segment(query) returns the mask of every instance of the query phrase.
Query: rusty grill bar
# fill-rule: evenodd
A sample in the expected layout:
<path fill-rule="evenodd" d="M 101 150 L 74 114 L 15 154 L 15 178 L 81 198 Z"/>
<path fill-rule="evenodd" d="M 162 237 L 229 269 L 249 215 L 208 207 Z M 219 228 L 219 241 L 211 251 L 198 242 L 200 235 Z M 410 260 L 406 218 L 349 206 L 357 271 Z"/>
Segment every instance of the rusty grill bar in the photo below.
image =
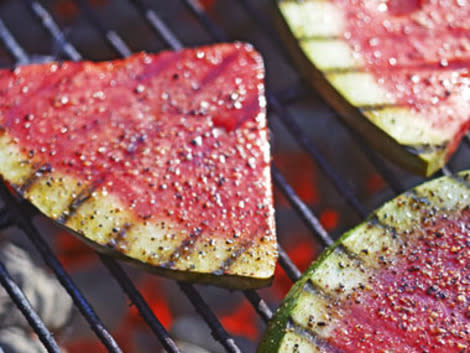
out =
<path fill-rule="evenodd" d="M 2 185 L 0 189 L 0 195 L 7 205 L 0 212 L 0 229 L 15 225 L 24 231 L 73 300 L 75 304 L 94 332 L 109 352 L 123 352 L 96 313 L 59 262 L 55 255 L 32 223 L 33 210 L 14 196 Z M 302 98 L 306 94 L 302 88 L 290 87 L 283 93 L 267 92 L 268 104 L 269 109 L 276 113 L 284 127 L 289 132 L 316 163 L 354 213 L 362 220 L 368 213 L 346 181 L 335 170 L 304 133 L 290 112 L 284 105 Z M 175 343 L 121 266 L 111 258 L 100 254 L 100 259 L 137 309 L 147 324 L 160 341 L 165 350 L 172 353 L 180 352 Z M 304 203 L 287 182 L 279 170 L 273 164 L 272 169 L 273 183 L 285 196 L 316 240 L 325 245 L 333 244 L 333 239 L 321 224 L 311 209 Z M 12 280 L 0 262 L 0 282 L 20 309 L 43 343 L 48 352 L 60 352 L 57 343 L 32 308 L 24 294 Z M 194 285 L 179 282 L 180 288 L 209 327 L 214 338 L 230 353 L 241 352 L 234 339 L 227 332 Z M 24 0 L 26 5 L 59 47 L 66 57 L 72 60 L 82 60 L 82 54 L 70 43 L 51 15 L 37 0 Z M 154 9 L 148 8 L 142 0 L 129 0 L 159 38 L 171 49 L 181 49 L 183 45 Z M 117 32 L 104 26 L 85 0 L 75 0 L 91 25 L 101 34 L 108 45 L 119 55 L 123 57 L 130 55 L 131 50 Z M 405 189 L 401 182 L 379 156 L 366 145 L 356 132 L 346 127 L 363 153 L 396 194 Z M 204 12 L 196 0 L 180 0 L 208 33 L 213 41 L 222 41 L 229 40 L 222 29 Z M 247 0 L 240 0 L 239 5 L 269 39 L 280 46 L 280 41 L 269 18 L 257 10 L 253 3 Z M 29 63 L 29 57 L 0 18 L 0 40 L 18 65 Z M 248 290 L 243 293 L 264 322 L 268 321 L 273 312 L 256 291 Z M 300 277 L 300 272 L 282 248 L 280 248 L 280 265 L 293 282 Z M 440 174 L 450 174 L 449 168 L 443 168 Z M 470 146 L 470 138 L 466 137 L 465 141 Z"/>

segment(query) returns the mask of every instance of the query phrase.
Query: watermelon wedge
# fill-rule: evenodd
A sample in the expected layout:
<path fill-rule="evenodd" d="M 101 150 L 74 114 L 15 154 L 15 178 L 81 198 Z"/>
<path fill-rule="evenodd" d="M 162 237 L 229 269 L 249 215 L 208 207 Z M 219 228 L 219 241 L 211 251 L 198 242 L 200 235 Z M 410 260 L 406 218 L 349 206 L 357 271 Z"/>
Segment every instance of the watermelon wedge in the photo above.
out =
<path fill-rule="evenodd" d="M 72 231 L 100 251 L 120 256 L 151 271 L 177 279 L 238 288 L 265 287 L 272 278 L 277 255 L 270 174 L 270 156 L 265 113 L 263 59 L 249 44 L 234 43 L 150 55 L 143 53 L 121 60 L 97 63 L 71 62 L 31 65 L 0 71 L 0 172 L 4 179 L 43 213 Z"/>
<path fill-rule="evenodd" d="M 395 352 L 467 352 L 470 342 L 470 170 L 451 177 L 444 177 L 425 183 L 387 203 L 377 210 L 363 223 L 345 234 L 312 265 L 292 288 L 272 319 L 257 352 L 264 353 L 368 352 L 372 353 Z"/>
<path fill-rule="evenodd" d="M 306 79 L 340 114 L 348 124 L 356 129 L 376 149 L 403 167 L 413 172 L 428 176 L 443 166 L 455 149 L 470 125 L 470 38 L 467 33 L 470 26 L 470 2 L 454 0 L 430 1 L 424 0 L 306 0 L 302 1 L 282 0 L 276 4 L 276 20 L 280 33 L 295 63 Z"/>

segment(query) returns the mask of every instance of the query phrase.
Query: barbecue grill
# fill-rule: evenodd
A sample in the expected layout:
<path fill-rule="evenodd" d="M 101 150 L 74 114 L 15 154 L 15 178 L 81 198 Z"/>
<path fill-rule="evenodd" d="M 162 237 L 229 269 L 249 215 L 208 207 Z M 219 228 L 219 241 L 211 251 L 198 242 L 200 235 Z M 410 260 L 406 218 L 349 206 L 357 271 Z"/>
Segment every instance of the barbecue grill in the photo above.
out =
<path fill-rule="evenodd" d="M 290 66 L 268 12 L 272 1 L 234 0 L 221 1 L 210 14 L 195 0 L 161 1 L 111 1 L 104 11 L 91 7 L 89 1 L 79 0 L 73 2 L 80 11 L 79 29 L 58 24 L 57 17 L 51 10 L 51 1 L 24 0 L 19 2 L 9 1 L 0 4 L 0 62 L 3 66 L 25 64 L 38 59 L 29 52 L 45 54 L 46 59 L 63 60 L 102 59 L 128 56 L 132 51 L 143 50 L 154 51 L 165 48 L 175 49 L 212 42 L 242 40 L 251 41 L 263 55 L 267 66 L 267 96 L 272 136 L 275 145 L 284 139 L 293 138 L 319 169 L 319 176 L 330 194 L 335 194 L 350 215 L 339 228 L 345 229 L 360 221 L 382 201 L 416 183 L 421 180 L 393 166 L 376 154 L 354 131 L 343 125 L 341 119 L 323 103 L 314 92 L 304 85 L 294 68 Z M 0 196 L 4 204 L 0 212 L 0 229 L 16 226 L 24 233 L 73 300 L 74 304 L 108 352 L 123 352 L 104 323 L 87 300 L 87 294 L 79 289 L 59 261 L 56 255 L 33 221 L 36 211 L 8 191 L 6 186 L 0 185 Z M 110 257 L 97 254 L 102 262 L 133 304 L 166 351 L 174 353 L 179 351 L 174 341 L 160 321 L 158 309 L 153 312 L 123 266 Z M 274 162 L 272 169 L 273 181 L 276 189 L 281 192 L 312 235 L 311 242 L 323 247 L 332 244 L 339 231 L 331 234 L 323 227 L 312 207 L 303 202 L 286 179 L 282 168 L 277 169 Z M 181 290 L 210 329 L 213 337 L 230 353 L 243 352 L 236 340 L 227 332 L 198 286 L 186 283 L 177 283 Z M 0 282 L 36 333 L 48 352 L 60 352 L 59 345 L 34 310 L 25 295 L 9 274 L 0 259 Z M 318 145 L 304 125 L 306 119 L 310 120 L 307 125 L 311 130 L 326 120 L 352 142 L 354 153 L 348 151 L 332 154 L 334 133 L 324 140 L 330 140 L 326 148 Z M 376 170 L 387 184 L 386 189 L 372 197 L 364 197 L 353 185 L 353 173 L 362 175 L 354 170 L 354 165 L 363 165 Z M 134 14 L 128 18 L 126 28 L 141 27 L 148 33 L 153 32 L 153 42 L 142 43 L 139 38 L 112 26 L 114 3 L 131 10 Z M 264 322 L 268 321 L 275 307 L 269 307 L 259 291 L 248 290 L 243 292 L 244 297 L 254 308 Z M 462 145 L 449 164 L 437 174 L 449 174 L 451 169 L 461 170 L 469 165 L 465 150 L 470 148 L 470 138 L 466 136 Z M 295 282 L 300 276 L 300 270 L 281 247 L 279 262 L 290 280 Z M 101 45 L 87 46 L 74 31 L 86 32 Z M 235 28 L 240 18 L 250 24 L 246 29 Z M 187 24 L 171 20 L 176 12 L 186 20 Z M 282 77 L 273 78 L 280 67 L 283 72 L 289 72 L 288 78 Z M 288 241 L 286 232 L 278 232 L 281 245 Z M 42 33 L 31 35 L 39 25 Z"/>

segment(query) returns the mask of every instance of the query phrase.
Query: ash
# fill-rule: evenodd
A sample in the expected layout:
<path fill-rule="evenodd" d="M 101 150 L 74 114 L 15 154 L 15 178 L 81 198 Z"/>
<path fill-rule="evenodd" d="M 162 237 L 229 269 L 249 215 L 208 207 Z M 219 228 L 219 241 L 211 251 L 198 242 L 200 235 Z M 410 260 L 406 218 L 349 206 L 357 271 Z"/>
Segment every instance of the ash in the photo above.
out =
<path fill-rule="evenodd" d="M 72 300 L 58 282 L 40 267 L 32 261 L 27 252 L 10 242 L 0 241 L 0 258 L 14 280 L 26 295 L 32 306 L 52 333 L 58 335 L 65 328 L 72 316 Z M 0 353 L 41 353 L 47 352 L 22 314 L 14 304 L 5 290 L 0 287 Z"/>

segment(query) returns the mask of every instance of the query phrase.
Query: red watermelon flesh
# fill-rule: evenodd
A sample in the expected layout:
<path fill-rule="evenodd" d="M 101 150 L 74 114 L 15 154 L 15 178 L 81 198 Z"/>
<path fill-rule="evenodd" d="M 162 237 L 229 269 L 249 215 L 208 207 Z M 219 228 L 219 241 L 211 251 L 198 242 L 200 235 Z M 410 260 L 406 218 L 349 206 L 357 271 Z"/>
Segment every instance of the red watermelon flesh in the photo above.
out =
<path fill-rule="evenodd" d="M 280 33 L 298 69 L 331 106 L 377 150 L 410 171 L 429 176 L 442 167 L 454 151 L 470 125 L 470 79 L 469 75 L 470 39 L 468 32 L 470 25 L 470 5 L 466 0 L 306 0 L 302 1 L 280 0 L 276 17 Z"/>
<path fill-rule="evenodd" d="M 399 258 L 372 278 L 366 291 L 353 293 L 340 307 L 341 317 L 330 337 L 328 352 L 429 352 L 465 352 L 470 342 L 470 212 L 468 209 L 458 215 L 442 215 L 425 220 L 421 226 L 420 235 L 412 238 Z"/>
<path fill-rule="evenodd" d="M 20 157 L 35 172 L 21 180 L 7 180 L 34 202 L 38 197 L 29 195 L 29 190 L 40 178 L 59 173 L 77 179 L 77 193 L 70 201 L 69 207 L 57 215 L 47 214 L 65 225 L 76 212 L 77 197 L 89 190 L 84 199 L 93 198 L 96 191 L 117 198 L 118 207 L 125 220 L 111 228 L 121 237 L 105 234 L 105 245 L 144 262 L 169 269 L 208 272 L 207 268 L 215 269 L 218 274 L 231 274 L 230 266 L 242 255 L 256 259 L 262 266 L 243 270 L 247 277 L 255 277 L 260 270 L 265 281 L 272 276 L 276 255 L 269 165 L 270 159 L 265 115 L 264 70 L 261 57 L 250 45 L 237 43 L 155 54 L 137 54 L 125 59 L 99 63 L 71 62 L 31 65 L 0 71 L 0 124 L 7 137 L 20 152 Z M 145 226 L 152 224 L 165 234 L 148 234 L 153 248 L 139 250 L 124 236 L 131 232 L 134 224 Z M 218 266 L 206 263 L 201 270 L 191 259 L 193 251 L 200 253 L 196 261 L 216 261 Z M 88 238 L 90 234 L 80 226 L 81 219 L 72 229 Z M 261 261 L 260 254 L 267 256 Z"/>
<path fill-rule="evenodd" d="M 382 353 L 451 352 L 462 353 L 467 352 L 470 341 L 470 196 L 469 172 L 465 171 L 458 174 L 429 181 L 410 190 L 383 205 L 371 214 L 367 220 L 343 235 L 313 263 L 291 289 L 271 320 L 257 352 L 262 353 L 354 353 L 359 352 Z"/>
<path fill-rule="evenodd" d="M 453 138 L 449 152 L 455 150 L 462 136 L 470 126 L 470 38 L 468 34 L 470 27 L 470 5 L 466 1 L 448 0 L 391 0 L 387 1 L 367 0 L 332 0 L 344 16 L 344 38 L 354 52 L 360 59 L 366 70 L 373 73 L 380 85 L 384 87 L 396 105 L 409 106 L 420 117 L 429 121 L 434 128 L 453 131 Z"/>

